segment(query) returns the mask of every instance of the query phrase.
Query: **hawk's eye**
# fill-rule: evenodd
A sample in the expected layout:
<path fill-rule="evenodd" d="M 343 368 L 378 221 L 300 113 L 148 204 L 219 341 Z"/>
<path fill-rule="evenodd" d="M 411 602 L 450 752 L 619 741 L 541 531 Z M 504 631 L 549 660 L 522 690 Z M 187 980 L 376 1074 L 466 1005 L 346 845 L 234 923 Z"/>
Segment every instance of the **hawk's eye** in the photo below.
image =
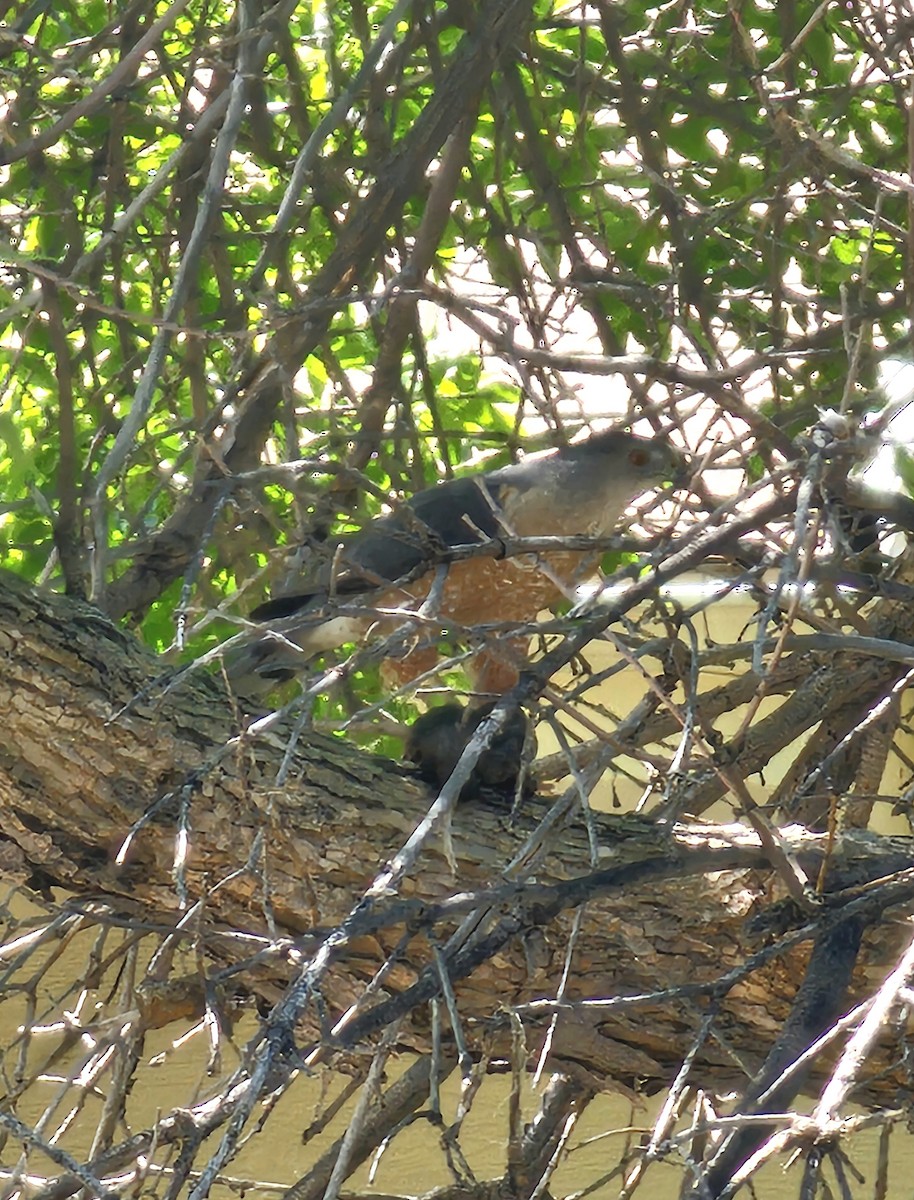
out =
<path fill-rule="evenodd" d="M 648 451 L 640 448 L 632 450 L 629 454 L 629 462 L 634 466 L 638 468 L 642 468 L 648 465 L 650 461 L 650 455 Z"/>

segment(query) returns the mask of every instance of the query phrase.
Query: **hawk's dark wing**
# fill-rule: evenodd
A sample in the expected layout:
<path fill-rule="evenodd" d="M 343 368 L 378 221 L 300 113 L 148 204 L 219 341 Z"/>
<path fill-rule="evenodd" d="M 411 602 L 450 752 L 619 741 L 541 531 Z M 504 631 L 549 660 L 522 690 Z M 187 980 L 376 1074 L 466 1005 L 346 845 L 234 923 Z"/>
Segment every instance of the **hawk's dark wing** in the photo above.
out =
<path fill-rule="evenodd" d="M 360 595 L 405 577 L 416 578 L 424 568 L 447 560 L 447 548 L 486 541 L 504 531 L 499 519 L 498 499 L 501 488 L 497 472 L 488 475 L 451 480 L 419 492 L 392 514 L 374 519 L 346 544 L 336 563 L 337 574 L 333 584 L 333 591 L 340 596 Z M 266 601 L 251 612 L 253 620 L 270 620 L 289 616 L 310 606 L 318 606 L 326 597 L 330 583 L 329 566 L 312 587 Z"/>

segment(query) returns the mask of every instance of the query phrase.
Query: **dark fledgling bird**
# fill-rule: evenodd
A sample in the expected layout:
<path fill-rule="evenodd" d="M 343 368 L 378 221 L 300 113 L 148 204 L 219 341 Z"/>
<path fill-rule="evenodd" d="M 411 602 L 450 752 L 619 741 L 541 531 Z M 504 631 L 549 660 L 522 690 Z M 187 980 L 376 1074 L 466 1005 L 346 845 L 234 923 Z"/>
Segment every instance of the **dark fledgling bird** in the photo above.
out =
<path fill-rule="evenodd" d="M 583 536 L 604 537 L 612 532 L 631 500 L 665 480 L 685 481 L 685 458 L 665 441 L 610 430 L 496 470 L 447 481 L 417 493 L 389 515 L 376 518 L 346 542 L 314 582 L 263 603 L 250 614 L 253 620 L 273 623 L 271 631 L 258 635 L 225 659 L 229 676 L 242 694 L 261 691 L 301 670 L 312 657 L 345 642 L 362 642 L 370 628 L 381 637 L 401 627 L 428 594 L 438 565 L 447 562 L 450 548 L 508 537 Z M 463 628 L 495 622 L 508 625 L 527 625 L 576 586 L 588 551 L 552 551 L 498 558 L 479 556 L 450 563 L 433 615 L 440 621 Z M 484 660 L 476 663 L 475 686 L 479 691 L 502 692 L 516 680 L 524 640 L 490 638 Z M 414 678 L 437 662 L 437 646 L 426 644 L 387 664 L 403 682 Z M 365 607 L 385 612 L 366 616 Z M 346 611 L 347 604 L 363 611 Z"/>
<path fill-rule="evenodd" d="M 404 758 L 416 764 L 421 778 L 440 789 L 451 776 L 462 754 L 485 717 L 491 713 L 497 702 L 493 701 L 474 708 L 465 708 L 455 701 L 430 709 L 414 722 L 405 741 Z M 532 758 L 535 751 L 532 722 L 522 710 L 515 709 L 478 759 L 460 795 L 462 801 L 482 795 L 491 795 L 508 801 L 512 801 L 525 757 L 525 744 L 531 739 L 530 753 L 527 757 Z"/>

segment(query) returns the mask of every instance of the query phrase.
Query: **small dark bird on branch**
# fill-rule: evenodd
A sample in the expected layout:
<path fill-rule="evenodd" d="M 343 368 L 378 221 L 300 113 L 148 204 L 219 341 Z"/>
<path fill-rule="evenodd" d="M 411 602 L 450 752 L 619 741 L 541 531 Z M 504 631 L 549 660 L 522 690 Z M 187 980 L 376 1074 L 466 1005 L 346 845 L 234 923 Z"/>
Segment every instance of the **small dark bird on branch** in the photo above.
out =
<path fill-rule="evenodd" d="M 440 789 L 451 776 L 461 756 L 482 722 L 493 710 L 497 702 L 493 701 L 474 708 L 465 708 L 457 702 L 450 702 L 431 709 L 418 718 L 410 728 L 404 747 L 404 758 L 415 764 L 424 780 Z M 469 780 L 462 789 L 460 799 L 465 800 L 483 795 L 494 796 L 511 802 L 523 764 L 535 751 L 532 723 L 522 710 L 515 709 L 478 759 Z M 527 739 L 531 739 L 529 756 L 524 753 Z"/>

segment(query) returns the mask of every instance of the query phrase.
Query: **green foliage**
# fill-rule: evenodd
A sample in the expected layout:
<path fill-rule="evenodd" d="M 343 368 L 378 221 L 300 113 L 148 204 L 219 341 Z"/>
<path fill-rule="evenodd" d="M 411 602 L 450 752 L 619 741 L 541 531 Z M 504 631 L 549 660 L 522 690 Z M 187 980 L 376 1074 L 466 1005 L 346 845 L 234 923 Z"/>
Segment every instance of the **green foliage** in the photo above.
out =
<path fill-rule="evenodd" d="M 241 35 L 234 4 L 192 2 L 169 24 L 154 54 L 130 55 L 161 8 L 133 9 L 120 28 L 100 1 L 29 8 L 31 23 L 4 46 L 5 166 L 0 169 L 3 233 L 0 429 L 3 558 L 15 571 L 60 582 L 53 531 L 65 503 L 87 565 L 98 551 L 92 514 L 103 510 L 105 590 L 95 598 L 116 616 L 130 615 L 153 647 L 173 643 L 176 605 L 187 602 L 191 649 L 208 648 L 216 635 L 207 613 L 242 587 L 244 610 L 277 580 L 283 563 L 266 551 L 313 534 L 329 540 L 382 508 L 379 498 L 332 472 L 244 481 L 257 462 L 344 461 L 383 492 L 412 489 L 479 461 L 507 462 L 535 411 L 559 425 L 571 387 L 561 366 L 531 366 L 511 345 L 609 355 L 639 353 L 698 367 L 756 357 L 752 378 L 730 383 L 739 413 L 754 405 L 792 432 L 843 386 L 849 329 L 865 337 L 857 378 L 867 386 L 878 353 L 903 331 L 907 197 L 877 171 L 906 175 L 906 46 L 851 9 L 821 8 L 812 16 L 765 3 L 675 9 L 633 3 L 584 21 L 539 2 L 490 77 L 447 94 L 454 131 L 465 112 L 473 123 L 465 152 L 442 131 L 424 158 L 409 155 L 453 61 L 473 41 L 455 9 L 409 8 L 385 54 L 360 75 L 392 5 L 301 4 Z M 364 235 L 330 280 L 321 272 L 394 188 L 399 189 L 381 231 Z M 436 215 L 428 182 L 452 153 L 462 155 L 455 186 Z M 297 193 L 289 192 L 297 158 L 344 93 L 348 101 L 321 135 Z M 427 277 L 452 297 L 448 309 L 430 292 L 406 323 L 397 308 Z M 246 65 L 244 104 L 234 125 L 225 125 L 243 45 L 259 60 Z M 177 526 L 189 542 L 166 566 L 156 550 Z M 210 179 L 217 133 L 230 147 L 226 176 Z M 133 596 L 131 566 L 159 573 L 157 585 Z M 122 454 L 119 438 L 142 396 L 144 408 Z M 412 248 L 431 235 L 434 251 L 416 265 Z M 283 204 L 294 216 L 281 237 L 272 233 Z"/>
<path fill-rule="evenodd" d="M 908 449 L 900 446 L 895 448 L 894 455 L 894 465 L 897 473 L 909 495 L 914 496 L 914 457 Z"/>

